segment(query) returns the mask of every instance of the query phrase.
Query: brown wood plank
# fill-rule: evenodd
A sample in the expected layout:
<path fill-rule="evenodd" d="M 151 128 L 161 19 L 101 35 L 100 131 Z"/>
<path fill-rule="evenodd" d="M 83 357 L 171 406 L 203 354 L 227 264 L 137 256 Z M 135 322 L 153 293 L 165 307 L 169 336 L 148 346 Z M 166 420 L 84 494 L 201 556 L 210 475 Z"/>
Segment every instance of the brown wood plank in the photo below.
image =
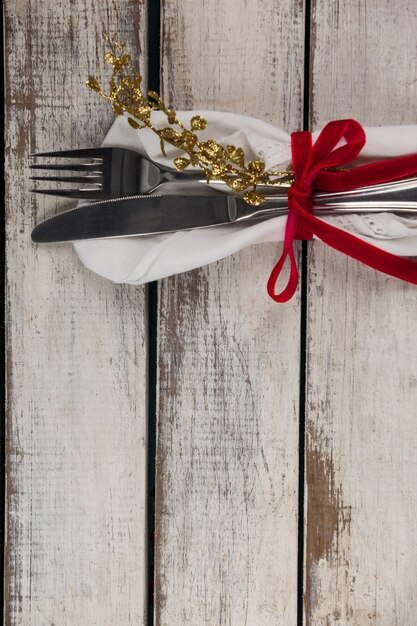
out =
<path fill-rule="evenodd" d="M 111 0 L 100 1 L 24 0 L 5 3 L 7 106 L 6 119 L 7 319 L 7 518 L 5 623 L 9 625 L 123 626 L 145 624 L 145 578 L 146 342 L 145 289 L 114 286 L 83 269 L 70 246 L 35 247 L 29 237 L 34 224 L 70 204 L 64 200 L 30 196 L 28 153 L 38 150 L 99 145 L 114 118 L 109 107 L 84 87 L 89 72 L 105 72 L 103 31 L 117 31 L 146 62 L 145 9 L 139 2 L 126 2 L 121 6 Z"/>
<path fill-rule="evenodd" d="M 201 626 L 208 624 L 255 625 L 295 624 L 296 614 L 299 351 L 300 304 L 298 294 L 288 306 L 275 305 L 266 295 L 265 282 L 282 246 L 272 245 L 251 248 L 223 261 L 161 282 L 159 332 L 159 398 L 156 552 L 156 621 L 157 625 L 190 624 Z M 302 119 L 303 47 L 304 16 L 301 2 L 228 2 L 221 0 L 215 4 L 168 0 L 162 6 L 162 94 L 176 109 L 217 109 L 258 116 L 290 129 L 300 128 Z"/>
<path fill-rule="evenodd" d="M 309 245 L 307 409 L 306 472 L 307 481 L 305 622 L 307 626 L 342 625 L 414 626 L 417 621 L 417 602 L 415 597 L 417 536 L 417 426 L 416 341 L 415 337 L 417 294 L 415 287 L 377 273 L 327 248 L 318 241 Z M 312 89 L 311 122 L 314 130 L 334 118 L 354 117 L 367 125 L 415 123 L 417 81 L 415 39 L 417 16 L 415 3 L 410 0 L 394 3 L 383 0 L 377 3 L 362 0 L 352 3 L 332 3 L 316 0 L 313 4 L 312 45 Z"/>

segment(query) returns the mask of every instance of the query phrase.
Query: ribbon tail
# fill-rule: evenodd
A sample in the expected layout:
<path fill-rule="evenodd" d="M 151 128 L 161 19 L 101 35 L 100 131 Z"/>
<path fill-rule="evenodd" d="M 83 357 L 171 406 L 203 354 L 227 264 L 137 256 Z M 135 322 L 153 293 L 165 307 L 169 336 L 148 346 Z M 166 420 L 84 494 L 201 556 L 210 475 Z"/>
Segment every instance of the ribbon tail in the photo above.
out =
<path fill-rule="evenodd" d="M 319 219 L 313 215 L 305 213 L 303 216 L 303 220 L 308 223 L 311 229 L 318 238 L 333 248 L 351 257 L 372 268 L 391 276 L 413 284 L 417 285 L 417 263 L 382 250 L 357 237 L 330 224 Z"/>
<path fill-rule="evenodd" d="M 291 211 L 287 218 L 283 252 L 280 258 L 274 267 L 267 282 L 267 290 L 268 294 L 275 302 L 282 303 L 289 301 L 296 291 L 298 282 L 298 271 L 293 246 L 294 237 L 297 227 L 297 220 Z M 290 275 L 286 287 L 280 293 L 276 294 L 275 289 L 278 278 L 288 257 L 290 261 Z"/>

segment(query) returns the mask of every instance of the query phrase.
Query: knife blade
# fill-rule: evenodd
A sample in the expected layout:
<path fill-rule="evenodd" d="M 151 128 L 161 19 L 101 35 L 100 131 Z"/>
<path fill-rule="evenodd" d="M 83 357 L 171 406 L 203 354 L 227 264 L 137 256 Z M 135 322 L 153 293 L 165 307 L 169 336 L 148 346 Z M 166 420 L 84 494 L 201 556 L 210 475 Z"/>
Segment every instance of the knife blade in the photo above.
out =
<path fill-rule="evenodd" d="M 138 236 L 201 228 L 218 225 L 228 224 L 260 212 L 260 208 L 248 205 L 244 200 L 231 195 L 189 196 L 168 195 L 164 196 L 147 195 L 93 203 L 76 208 L 48 219 L 36 226 L 32 232 L 32 240 L 37 243 L 55 243 L 88 239 Z M 283 198 L 274 204 L 282 203 L 282 209 L 286 211 L 287 199 Z"/>

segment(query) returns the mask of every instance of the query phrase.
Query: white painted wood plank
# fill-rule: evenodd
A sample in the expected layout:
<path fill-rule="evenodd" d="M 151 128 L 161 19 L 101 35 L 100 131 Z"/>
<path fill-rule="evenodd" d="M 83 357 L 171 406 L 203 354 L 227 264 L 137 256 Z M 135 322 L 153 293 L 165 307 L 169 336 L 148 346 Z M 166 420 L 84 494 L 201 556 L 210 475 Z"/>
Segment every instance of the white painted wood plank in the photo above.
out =
<path fill-rule="evenodd" d="M 286 306 L 275 305 L 266 295 L 265 282 L 281 248 L 277 245 L 251 248 L 223 261 L 160 283 L 159 357 L 159 382 L 156 556 L 156 622 L 158 626 L 174 624 L 252 626 L 296 623 L 299 348 L 299 296 Z M 162 94 L 176 108 L 211 108 L 255 115 L 291 129 L 301 127 L 303 52 L 303 21 L 302 2 L 219 2 L 215 4 L 167 0 L 162 7 Z"/>
<path fill-rule="evenodd" d="M 306 622 L 307 626 L 342 625 L 414 626 L 417 622 L 416 580 L 417 524 L 417 354 L 415 337 L 417 294 L 416 288 L 387 277 L 342 256 L 316 242 L 310 246 L 307 399 L 307 474 L 308 496 L 306 531 Z M 417 16 L 415 3 L 409 0 L 398 3 L 381 2 L 327 3 L 320 0 L 315 4 L 313 19 L 312 127 L 320 126 L 330 119 L 353 116 L 365 124 L 415 123 L 417 81 L 415 39 Z"/>
<path fill-rule="evenodd" d="M 30 195 L 28 156 L 30 151 L 98 145 L 113 120 L 108 106 L 85 88 L 84 81 L 90 72 L 104 72 L 102 31 L 117 30 L 146 61 L 143 6 L 135 2 L 124 3 L 123 9 L 113 1 L 24 0 L 6 3 L 7 117 L 7 353 L 8 373 L 7 470 L 6 625 L 121 626 L 145 624 L 145 608 L 146 345 L 145 290 L 115 286 L 85 271 L 69 246 L 37 247 L 29 241 L 34 224 L 69 203 Z"/>

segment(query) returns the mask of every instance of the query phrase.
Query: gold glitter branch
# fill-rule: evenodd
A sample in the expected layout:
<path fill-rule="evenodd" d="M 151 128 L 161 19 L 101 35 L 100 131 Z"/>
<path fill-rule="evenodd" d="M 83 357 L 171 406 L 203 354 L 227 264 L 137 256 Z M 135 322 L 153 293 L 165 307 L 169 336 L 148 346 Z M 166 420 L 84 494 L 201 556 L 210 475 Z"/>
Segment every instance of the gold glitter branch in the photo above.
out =
<path fill-rule="evenodd" d="M 128 114 L 128 123 L 135 129 L 149 128 L 159 136 L 162 153 L 166 156 L 165 143 L 171 144 L 183 152 L 188 156 L 174 158 L 175 169 L 182 171 L 190 165 L 201 169 L 208 182 L 223 180 L 234 192 L 244 192 L 243 198 L 251 205 L 262 205 L 265 200 L 263 194 L 258 191 L 257 186 L 288 186 L 294 180 L 290 171 L 266 171 L 264 161 L 259 159 L 253 160 L 246 163 L 243 149 L 232 145 L 223 146 L 214 140 L 200 141 L 196 132 L 206 129 L 207 122 L 203 117 L 196 115 L 190 119 L 190 129 L 183 125 L 176 115 L 175 111 L 168 107 L 156 92 L 148 91 L 146 96 L 141 89 L 142 77 L 133 67 L 131 56 L 127 54 L 125 46 L 112 40 L 107 35 L 106 40 L 111 50 L 104 57 L 113 69 L 109 84 L 109 93 L 105 93 L 96 79 L 90 76 L 86 82 L 87 86 L 112 103 L 112 109 L 116 115 Z M 162 111 L 165 115 L 169 126 L 158 128 L 152 124 L 152 115 L 153 111 Z"/>

